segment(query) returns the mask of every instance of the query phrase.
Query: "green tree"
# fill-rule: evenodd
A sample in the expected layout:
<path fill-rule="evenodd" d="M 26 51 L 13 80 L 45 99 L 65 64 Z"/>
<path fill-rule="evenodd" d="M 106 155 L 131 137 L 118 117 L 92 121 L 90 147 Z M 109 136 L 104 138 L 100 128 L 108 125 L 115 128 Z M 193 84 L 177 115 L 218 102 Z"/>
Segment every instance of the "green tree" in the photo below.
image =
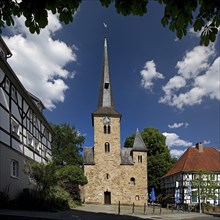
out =
<path fill-rule="evenodd" d="M 82 146 L 84 142 L 85 138 L 84 136 L 80 135 L 76 128 L 65 123 L 64 123 L 60 125 L 52 125 L 52 126 L 54 133 L 52 145 L 52 158 L 53 162 L 57 165 L 72 165 L 81 166 L 83 163 L 81 152 L 82 152 Z"/>
<path fill-rule="evenodd" d="M 166 137 L 162 134 L 160 133 L 158 129 L 154 128 L 146 128 L 141 132 L 140 133 L 141 135 L 145 144 L 146 144 L 148 151 L 148 188 L 149 192 L 151 191 L 152 187 L 154 187 L 156 191 L 157 195 L 160 191 L 160 179 L 173 165 L 176 161 L 176 159 L 171 157 L 169 149 L 166 145 L 165 140 L 166 142 Z M 124 147 L 132 147 L 133 145 L 135 134 L 134 134 L 127 138 L 126 138 L 125 142 Z"/>
<path fill-rule="evenodd" d="M 202 170 L 195 174 L 195 178 L 192 181 L 192 188 L 195 188 L 199 190 L 200 197 L 202 200 L 209 199 L 214 199 L 214 201 L 217 197 L 216 194 L 216 190 L 220 188 L 218 185 L 218 182 L 214 179 L 215 175 L 216 174 L 212 172 L 208 172 Z"/>
<path fill-rule="evenodd" d="M 211 42 L 215 42 L 220 22 L 220 7 L 219 0 L 166 0 L 158 0 L 157 2 L 164 7 L 164 14 L 161 20 L 162 26 L 168 26 L 171 31 L 175 32 L 177 37 L 180 39 L 186 35 L 189 27 L 193 27 L 196 32 L 201 31 L 200 40 L 200 44 L 207 46 L 211 40 Z M 73 21 L 73 16 L 80 4 L 82 0 L 37 0 L 39 1 L 31 0 L 23 0 L 19 1 L 15 0 L 0 0 L 0 6 L 1 10 L 0 17 L 0 31 L 6 24 L 7 26 L 14 25 L 14 16 L 20 17 L 22 14 L 25 18 L 25 24 L 31 33 L 40 33 L 40 30 L 48 25 L 48 11 L 50 11 L 54 14 L 57 13 L 61 22 L 67 24 Z M 125 16 L 132 14 L 135 15 L 143 16 L 147 11 L 149 0 L 99 0 L 102 5 L 106 7 L 114 3 L 117 12 Z"/>
<path fill-rule="evenodd" d="M 34 162 L 32 161 L 28 161 L 25 168 L 25 173 L 29 175 L 29 176 L 33 182 L 36 190 L 41 194 L 39 195 L 44 195 L 45 197 L 49 197 L 52 193 L 53 189 L 58 183 L 58 181 L 57 168 L 54 164 L 55 163 L 50 162 L 47 164 Z"/>
<path fill-rule="evenodd" d="M 56 165 L 52 162 L 47 163 L 47 164 L 30 161 L 28 161 L 26 165 L 25 170 L 26 174 L 28 174 L 34 185 L 34 187 L 37 191 L 37 193 L 33 194 L 32 197 L 23 197 L 26 198 L 32 198 L 35 203 L 39 200 L 43 203 L 37 207 L 41 209 L 44 207 L 46 210 L 48 205 L 49 210 L 52 203 L 52 208 L 59 209 L 65 209 L 69 207 L 73 207 L 74 205 L 73 199 L 76 202 L 80 202 L 79 185 L 82 186 L 87 183 L 87 179 L 84 175 L 82 169 L 78 166 L 71 165 L 59 166 Z"/>

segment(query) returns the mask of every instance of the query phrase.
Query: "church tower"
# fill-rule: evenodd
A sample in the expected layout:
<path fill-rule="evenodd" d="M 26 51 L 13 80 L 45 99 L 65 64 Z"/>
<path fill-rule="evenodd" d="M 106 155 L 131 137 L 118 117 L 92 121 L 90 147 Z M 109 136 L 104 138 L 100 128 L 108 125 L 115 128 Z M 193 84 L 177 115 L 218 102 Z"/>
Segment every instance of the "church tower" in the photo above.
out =
<path fill-rule="evenodd" d="M 94 161 L 97 165 L 101 164 L 105 161 L 111 164 L 111 168 L 119 164 L 120 158 L 120 126 L 121 114 L 116 111 L 114 106 L 112 92 L 112 87 L 110 77 L 108 58 L 107 44 L 107 40 L 105 37 L 104 42 L 104 54 L 103 69 L 102 71 L 100 87 L 98 103 L 98 107 L 96 111 L 92 113 L 92 118 L 94 130 Z"/>
<path fill-rule="evenodd" d="M 108 56 L 107 39 L 104 37 L 104 57 L 98 101 L 98 106 L 95 112 L 92 113 L 92 122 L 94 129 L 94 147 L 84 147 L 84 173 L 89 183 L 83 187 L 84 193 L 84 202 L 88 203 L 107 204 L 117 204 L 119 200 L 123 204 L 132 204 L 136 199 L 136 204 L 142 204 L 147 201 L 147 149 L 138 131 L 136 135 L 133 148 L 127 149 L 120 148 L 120 128 L 121 114 L 115 110 L 112 93 L 112 86 L 110 78 L 110 73 Z"/>

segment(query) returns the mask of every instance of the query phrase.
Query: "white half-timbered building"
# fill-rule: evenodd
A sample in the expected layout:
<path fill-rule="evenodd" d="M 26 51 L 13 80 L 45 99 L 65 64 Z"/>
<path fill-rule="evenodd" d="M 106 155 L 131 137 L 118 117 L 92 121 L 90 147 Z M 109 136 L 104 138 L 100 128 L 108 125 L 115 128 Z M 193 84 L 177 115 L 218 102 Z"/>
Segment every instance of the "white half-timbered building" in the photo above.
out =
<path fill-rule="evenodd" d="M 43 115 L 43 109 L 44 107 L 42 103 L 38 98 L 27 92 L 10 66 L 7 61 L 12 55 L 9 49 L 1 37 L 0 38 L 0 191 L 9 191 L 9 198 L 14 198 L 25 188 L 30 187 L 28 177 L 24 172 L 24 167 L 27 160 L 31 159 L 35 161 L 45 163 L 51 159 L 52 128 Z"/>
<path fill-rule="evenodd" d="M 168 172 L 162 177 L 161 182 L 161 190 L 163 194 L 167 196 L 170 195 L 173 199 L 173 203 L 175 202 L 176 192 L 178 192 L 178 199 L 179 203 L 191 204 L 195 204 L 201 202 L 208 202 L 211 204 L 216 205 L 220 204 L 220 151 L 214 148 L 210 147 L 204 147 L 202 143 L 197 143 L 195 147 L 189 147 Z M 201 193 L 201 188 L 208 190 L 212 190 L 213 195 L 215 195 L 215 199 L 207 198 L 202 198 Z M 201 178 L 200 186 L 193 187 L 193 181 L 197 180 Z M 208 185 L 214 188 L 207 187 Z M 200 177 L 198 176 L 203 175 Z"/>

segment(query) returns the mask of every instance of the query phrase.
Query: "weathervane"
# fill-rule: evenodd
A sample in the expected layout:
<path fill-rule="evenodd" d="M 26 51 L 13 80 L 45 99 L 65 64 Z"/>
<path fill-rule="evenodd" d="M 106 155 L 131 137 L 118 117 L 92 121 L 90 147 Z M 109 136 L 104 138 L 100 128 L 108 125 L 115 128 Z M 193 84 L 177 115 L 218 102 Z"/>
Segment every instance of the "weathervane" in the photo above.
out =
<path fill-rule="evenodd" d="M 103 23 L 105 30 L 105 38 L 107 34 L 107 25 L 104 21 Z"/>

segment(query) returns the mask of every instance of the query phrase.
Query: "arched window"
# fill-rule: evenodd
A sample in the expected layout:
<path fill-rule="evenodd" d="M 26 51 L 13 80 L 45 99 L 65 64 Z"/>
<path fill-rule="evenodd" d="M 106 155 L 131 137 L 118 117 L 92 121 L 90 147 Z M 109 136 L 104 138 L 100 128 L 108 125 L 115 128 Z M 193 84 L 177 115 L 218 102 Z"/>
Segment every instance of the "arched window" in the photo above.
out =
<path fill-rule="evenodd" d="M 106 153 L 110 152 L 110 146 L 109 142 L 106 142 L 105 145 L 105 151 Z"/>
<path fill-rule="evenodd" d="M 109 179 L 110 177 L 110 176 L 107 172 L 106 174 L 106 179 Z"/>
<path fill-rule="evenodd" d="M 104 128 L 104 134 L 108 133 L 107 132 L 107 126 L 105 124 L 103 128 Z"/>
<path fill-rule="evenodd" d="M 112 126 L 108 125 L 108 129 L 107 133 L 110 134 L 111 132 L 111 127 Z"/>
<path fill-rule="evenodd" d="M 135 178 L 133 177 L 130 178 L 130 183 L 131 185 L 135 185 Z"/>
<path fill-rule="evenodd" d="M 138 162 L 141 163 L 142 163 L 142 155 L 138 155 Z"/>

